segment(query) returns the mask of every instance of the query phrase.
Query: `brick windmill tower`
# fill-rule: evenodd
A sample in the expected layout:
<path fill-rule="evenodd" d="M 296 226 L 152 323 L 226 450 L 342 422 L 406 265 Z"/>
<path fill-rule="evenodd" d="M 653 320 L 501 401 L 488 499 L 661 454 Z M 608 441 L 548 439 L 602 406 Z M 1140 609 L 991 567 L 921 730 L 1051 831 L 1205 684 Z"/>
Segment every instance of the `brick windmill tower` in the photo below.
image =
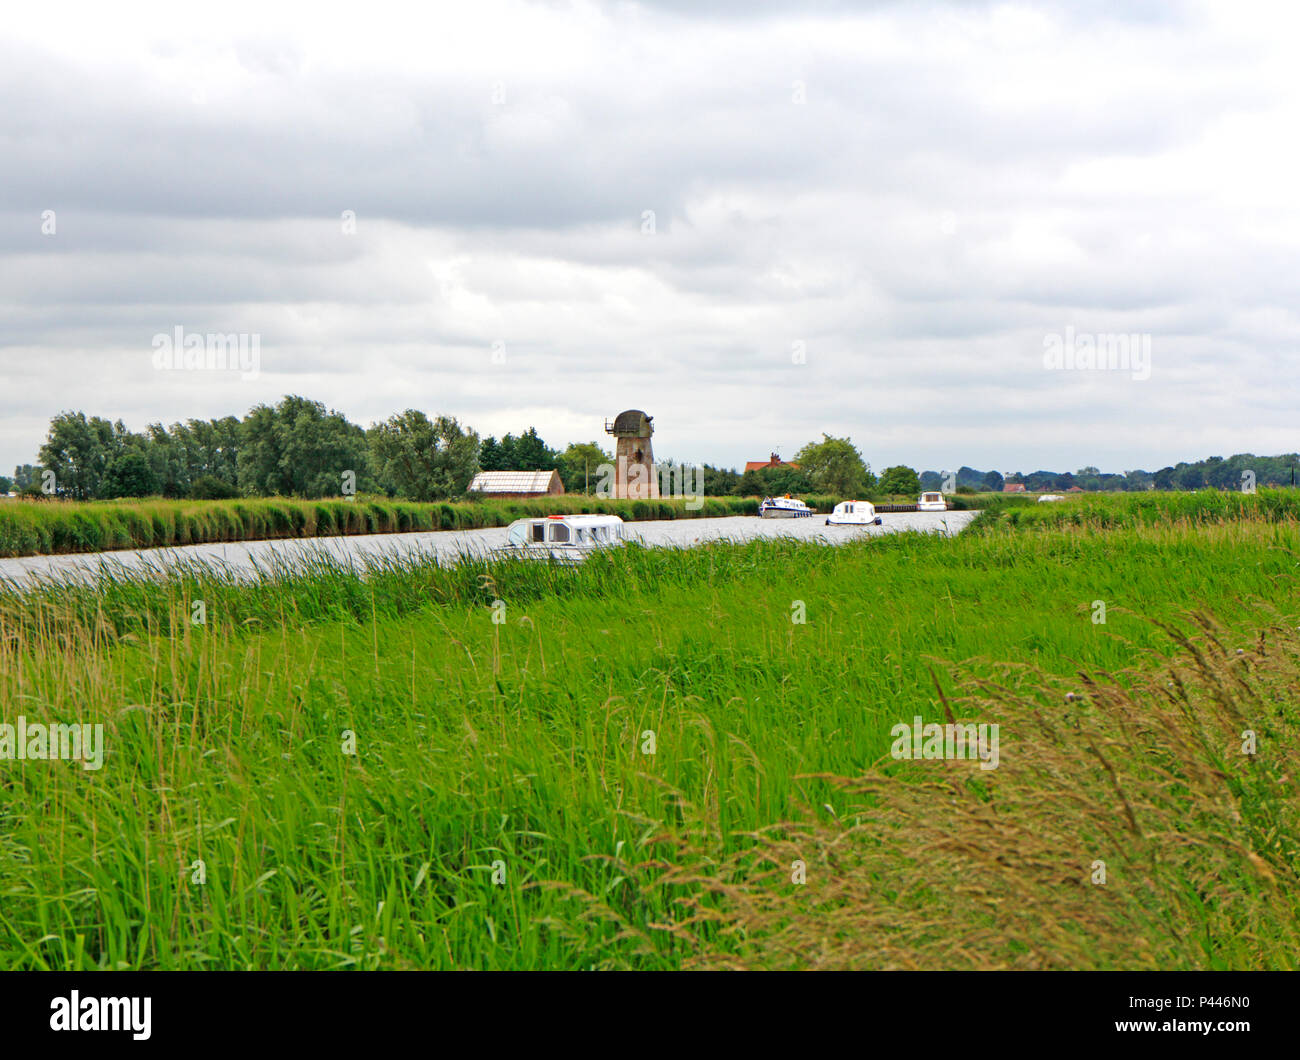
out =
<path fill-rule="evenodd" d="M 606 421 L 605 430 L 617 439 L 615 479 L 613 497 L 629 499 L 650 499 L 660 497 L 650 438 L 653 433 L 652 418 L 640 410 L 628 410 L 619 414 L 612 423 Z"/>

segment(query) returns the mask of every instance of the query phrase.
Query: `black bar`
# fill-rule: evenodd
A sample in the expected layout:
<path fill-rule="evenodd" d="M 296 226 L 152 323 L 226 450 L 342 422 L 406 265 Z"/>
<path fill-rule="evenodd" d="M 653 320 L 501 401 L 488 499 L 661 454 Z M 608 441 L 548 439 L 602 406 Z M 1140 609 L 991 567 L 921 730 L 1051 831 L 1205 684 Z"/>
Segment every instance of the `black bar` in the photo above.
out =
<path fill-rule="evenodd" d="M 765 1050 L 790 1043 L 820 1053 L 842 1038 L 868 1049 L 892 1042 L 920 1047 L 983 1043 L 987 1046 L 1131 1043 L 1138 1048 L 1204 1043 L 1213 1049 L 1294 1043 L 1294 997 L 1300 981 L 1294 973 L 987 972 L 735 973 L 118 972 L 87 973 L 26 972 L 0 974 L 5 1049 L 20 1044 L 94 1046 L 111 1038 L 129 1046 L 212 1048 L 289 1045 L 300 1048 L 391 1050 L 421 1040 L 441 1051 L 463 1040 L 484 1049 L 542 1049 L 578 1056 L 639 1042 L 684 1056 L 715 1044 L 732 1055 L 748 1040 Z M 94 999 L 134 997 L 140 1017 L 149 998 L 148 1039 L 136 1041 L 132 1031 L 53 1030 L 50 1022 L 69 1012 L 74 990 L 82 1020 L 105 1011 Z M 1211 1023 L 1210 1033 L 1177 1025 Z"/>

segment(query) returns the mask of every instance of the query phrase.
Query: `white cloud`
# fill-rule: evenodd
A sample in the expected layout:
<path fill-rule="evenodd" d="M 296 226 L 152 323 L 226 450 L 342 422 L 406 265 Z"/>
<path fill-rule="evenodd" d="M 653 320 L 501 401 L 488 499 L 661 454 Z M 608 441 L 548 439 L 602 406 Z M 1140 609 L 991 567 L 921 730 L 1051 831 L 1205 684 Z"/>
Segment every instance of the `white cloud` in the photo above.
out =
<path fill-rule="evenodd" d="M 365 422 L 411 405 L 456 415 L 488 434 L 534 426 L 553 444 L 600 437 L 604 419 L 629 406 L 655 415 L 657 453 L 734 464 L 829 433 L 851 434 L 874 465 L 1151 469 L 1182 458 L 1293 449 L 1300 215 L 1294 209 L 1300 100 L 1290 47 L 1297 13 L 1227 1 L 1201 4 L 770 4 L 492 3 L 430 7 L 230 4 L 204 12 L 172 4 L 14 11 L 0 58 L 0 470 L 33 458 L 50 415 L 67 407 L 143 423 L 233 413 L 292 391 L 310 395 Z M 174 328 L 260 334 L 264 367 L 255 381 L 152 371 L 150 338 Z M 1065 330 L 1145 332 L 1154 339 L 1151 379 L 1044 372 L 1043 337 Z M 56 210 L 57 234 L 40 234 L 44 209 Z M 356 234 L 342 233 L 342 211 L 356 211 Z M 807 364 L 790 363 L 794 342 L 805 344 Z"/>

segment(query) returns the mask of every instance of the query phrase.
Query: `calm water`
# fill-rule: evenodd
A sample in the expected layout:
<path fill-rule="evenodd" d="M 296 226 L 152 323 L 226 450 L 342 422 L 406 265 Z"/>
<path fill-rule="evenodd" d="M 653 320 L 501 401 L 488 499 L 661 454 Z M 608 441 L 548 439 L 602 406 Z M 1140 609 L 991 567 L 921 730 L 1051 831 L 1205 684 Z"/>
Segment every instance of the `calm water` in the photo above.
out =
<path fill-rule="evenodd" d="M 69 580 L 97 571 L 101 565 L 131 569 L 169 563 L 178 559 L 214 563 L 242 573 L 252 573 L 255 562 L 279 558 L 291 561 L 309 551 L 324 551 L 346 561 L 369 555 L 409 553 L 415 551 L 453 558 L 467 551 L 481 553 L 506 545 L 506 527 L 471 530 L 206 544 L 172 548 L 0 559 L 0 578 L 23 582 L 33 578 Z M 805 519 L 765 520 L 753 516 L 627 523 L 625 534 L 650 546 L 689 546 L 709 540 L 727 539 L 741 541 L 762 537 L 794 537 L 834 544 L 857 538 L 907 530 L 957 534 L 976 516 L 976 512 L 952 511 L 944 513 L 882 513 L 883 526 L 826 527 L 824 515 Z"/>

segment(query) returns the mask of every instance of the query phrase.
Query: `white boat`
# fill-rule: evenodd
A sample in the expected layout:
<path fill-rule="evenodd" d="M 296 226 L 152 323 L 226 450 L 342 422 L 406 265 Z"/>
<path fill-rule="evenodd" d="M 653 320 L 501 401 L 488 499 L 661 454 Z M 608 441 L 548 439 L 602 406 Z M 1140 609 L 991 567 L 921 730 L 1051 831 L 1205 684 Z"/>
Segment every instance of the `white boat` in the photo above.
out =
<path fill-rule="evenodd" d="M 507 547 L 493 551 L 500 555 L 521 555 L 537 558 L 554 558 L 562 560 L 579 560 L 597 549 L 621 545 L 625 540 L 623 520 L 618 516 L 590 514 L 572 514 L 522 518 L 511 523 L 507 529 Z"/>
<path fill-rule="evenodd" d="M 814 513 L 813 509 L 801 500 L 786 495 L 781 497 L 773 497 L 765 498 L 760 505 L 759 514 L 761 518 L 792 518 L 811 517 Z"/>
<path fill-rule="evenodd" d="M 1038 503 L 1061 501 L 1065 499 L 1063 495 L 1049 494 L 1044 494 L 1038 497 Z"/>
<path fill-rule="evenodd" d="M 882 518 L 876 514 L 874 507 L 870 502 L 853 500 L 840 502 L 834 508 L 831 514 L 826 520 L 826 525 L 882 525 Z"/>
<path fill-rule="evenodd" d="M 917 512 L 947 511 L 947 504 L 941 492 L 935 491 L 928 491 L 921 494 L 918 501 Z"/>

